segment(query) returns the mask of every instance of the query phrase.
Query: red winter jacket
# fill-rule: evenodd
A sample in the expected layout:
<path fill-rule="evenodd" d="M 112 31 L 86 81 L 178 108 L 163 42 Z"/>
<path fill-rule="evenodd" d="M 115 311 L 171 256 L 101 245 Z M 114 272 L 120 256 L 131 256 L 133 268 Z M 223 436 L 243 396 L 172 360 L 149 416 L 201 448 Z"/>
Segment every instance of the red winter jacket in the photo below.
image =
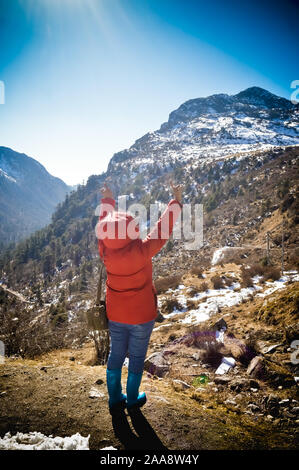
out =
<path fill-rule="evenodd" d="M 157 300 L 156 291 L 152 279 L 152 257 L 158 253 L 166 242 L 181 211 L 182 206 L 177 200 L 172 199 L 149 235 L 143 241 L 139 237 L 139 228 L 132 216 L 123 212 L 118 212 L 114 209 L 115 205 L 115 200 L 111 198 L 103 198 L 101 202 L 99 222 L 97 228 L 98 245 L 100 256 L 104 262 L 107 271 L 106 292 L 106 299 L 107 315 L 110 320 L 130 324 L 138 324 L 147 322 L 156 318 L 157 312 Z M 109 230 L 113 228 L 111 233 L 109 238 Z M 113 232 L 116 236 L 110 236 Z M 122 231 L 121 226 L 126 228 Z"/>

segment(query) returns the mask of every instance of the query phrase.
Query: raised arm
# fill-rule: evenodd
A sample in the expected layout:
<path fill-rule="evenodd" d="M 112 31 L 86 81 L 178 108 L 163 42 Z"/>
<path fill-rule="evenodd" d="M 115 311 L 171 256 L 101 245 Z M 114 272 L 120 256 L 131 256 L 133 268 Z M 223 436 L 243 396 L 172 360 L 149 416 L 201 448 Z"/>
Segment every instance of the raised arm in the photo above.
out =
<path fill-rule="evenodd" d="M 115 200 L 113 196 L 113 194 L 111 190 L 107 185 L 105 182 L 104 185 L 100 190 L 102 198 L 101 199 L 99 218 L 100 222 L 105 216 L 114 211 L 115 205 Z M 102 240 L 98 237 L 98 247 L 100 258 L 103 260 L 104 249 L 104 245 Z"/>
<path fill-rule="evenodd" d="M 175 186 L 171 181 L 171 186 L 173 191 L 174 197 L 168 204 L 168 205 L 155 226 L 148 236 L 143 240 L 142 239 L 141 247 L 143 254 L 146 258 L 150 258 L 156 255 L 162 248 L 171 235 L 174 226 L 180 214 L 182 207 L 182 185 Z"/>
<path fill-rule="evenodd" d="M 115 202 L 112 191 L 111 190 L 105 182 L 104 185 L 100 190 L 102 198 L 101 200 L 100 211 L 99 220 L 101 220 L 109 213 L 114 211 L 115 206 Z"/>

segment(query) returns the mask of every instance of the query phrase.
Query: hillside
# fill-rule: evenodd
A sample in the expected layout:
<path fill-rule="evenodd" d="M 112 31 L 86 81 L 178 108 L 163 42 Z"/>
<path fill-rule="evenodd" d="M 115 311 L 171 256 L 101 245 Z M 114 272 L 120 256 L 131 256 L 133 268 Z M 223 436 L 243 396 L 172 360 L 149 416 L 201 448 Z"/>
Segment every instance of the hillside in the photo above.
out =
<path fill-rule="evenodd" d="M 298 283 L 299 279 L 298 216 L 298 108 L 286 100 L 263 90 L 255 87 L 233 96 L 220 95 L 188 101 L 170 115 L 169 120 L 157 131 L 145 135 L 129 149 L 114 155 L 105 173 L 90 176 L 87 182 L 66 196 L 53 213 L 51 223 L 3 254 L 0 260 L 0 339 L 5 343 L 7 359 L 0 383 L 1 390 L 0 436 L 7 432 L 40 432 L 46 435 L 69 436 L 78 432 L 85 437 L 90 433 L 90 448 L 99 449 L 105 446 L 139 448 L 148 444 L 149 435 L 127 442 L 123 435 L 114 435 L 107 407 L 103 358 L 95 357 L 92 332 L 88 331 L 85 314 L 95 297 L 99 266 L 95 229 L 100 188 L 105 180 L 112 186 L 115 196 L 127 195 L 128 203 L 167 203 L 171 196 L 167 182 L 172 179 L 185 185 L 183 202 L 204 205 L 204 246 L 198 250 L 184 250 L 185 240 L 170 239 L 161 252 L 153 259 L 154 279 L 158 293 L 158 306 L 165 319 L 156 325 L 151 339 L 143 385 L 151 398 L 144 408 L 144 415 L 158 436 L 158 440 L 145 425 L 156 447 L 162 444 L 170 449 L 293 449 L 298 436 L 298 365 L 292 361 L 292 341 L 298 337 Z M 219 367 L 227 369 L 223 375 L 217 372 Z M 28 407 L 35 412 L 28 416 Z"/>
<path fill-rule="evenodd" d="M 132 419 L 112 423 L 108 411 L 105 366 L 94 365 L 94 352 L 92 343 L 88 342 L 83 346 L 51 352 L 32 359 L 8 358 L 4 367 L 0 365 L 0 449 L 15 448 L 19 445 L 28 446 L 31 441 L 38 448 L 44 441 L 36 437 L 37 432 L 47 436 L 73 436 L 78 433 L 89 441 L 89 448 L 96 450 L 105 448 L 124 449 L 205 450 L 296 449 L 298 416 L 297 386 L 294 380 L 294 374 L 298 375 L 298 366 L 290 361 L 291 326 L 298 317 L 298 283 L 289 279 L 288 284 L 277 286 L 271 302 L 265 310 L 265 296 L 245 299 L 241 304 L 224 308 L 212 318 L 197 325 L 181 324 L 182 313 L 178 312 L 169 315 L 166 323 L 156 327 L 152 335 L 141 388 L 147 392 L 148 400 L 141 413 Z M 164 296 L 182 301 L 182 295 L 177 293 L 187 288 L 184 295 L 191 300 L 190 285 L 199 287 L 202 280 L 187 272 L 182 289 L 165 291 Z M 223 357 L 236 361 L 235 367 L 230 368 L 223 376 L 216 373 Z M 215 270 L 220 274 L 238 272 L 237 266 L 226 265 Z M 271 311 L 273 305 L 279 308 L 275 322 L 268 322 L 266 313 Z M 21 432 L 26 434 L 16 439 L 9 437 Z M 125 365 L 123 375 L 124 382 L 128 371 Z M 204 271 L 205 280 L 209 279 L 209 273 Z M 218 331 L 220 322 L 225 330 Z M 282 313 L 287 311 L 287 319 Z"/>
<path fill-rule="evenodd" d="M 27 155 L 19 153 L 5 147 L 0 147 L 0 198 L 1 202 L 0 215 L 0 248 L 23 239 L 30 234 L 48 224 L 57 204 L 64 199 L 66 194 L 71 188 L 66 185 L 63 181 L 49 174 L 45 168 L 37 161 Z"/>
<path fill-rule="evenodd" d="M 234 95 L 218 94 L 203 98 L 192 99 L 184 103 L 176 110 L 170 113 L 168 121 L 162 124 L 159 130 L 148 133 L 134 143 L 129 149 L 116 153 L 112 158 L 108 167 L 108 173 L 113 171 L 123 180 L 126 175 L 138 174 L 141 179 L 145 170 L 151 168 L 151 179 L 168 168 L 179 165 L 189 169 L 194 164 L 200 167 L 201 163 L 213 162 L 222 157 L 235 154 L 242 155 L 258 151 L 269 149 L 274 146 L 285 146 L 298 145 L 298 124 L 299 110 L 298 106 L 263 89 L 257 87 L 253 87 Z"/>
<path fill-rule="evenodd" d="M 298 108 L 289 102 L 255 86 L 234 96 L 220 94 L 189 101 L 170 114 L 169 120 L 155 133 L 146 135 L 140 139 L 128 150 L 114 155 L 105 174 L 91 176 L 84 186 L 80 185 L 59 204 L 49 225 L 4 254 L 0 260 L 1 283 L 16 290 L 33 303 L 32 309 L 50 311 L 54 316 L 58 314 L 61 322 L 74 314 L 82 300 L 89 302 L 94 296 L 99 261 L 94 230 L 97 219 L 95 213 L 99 200 L 99 189 L 104 180 L 108 180 L 113 188 L 115 196 L 127 194 L 129 203 L 141 202 L 148 208 L 150 203 L 158 202 L 165 203 L 171 198 L 167 181 L 171 178 L 184 183 L 184 202 L 204 204 L 204 245 L 201 250 L 184 250 L 184 240 L 170 240 L 162 252 L 154 260 L 154 278 L 184 274 L 186 263 L 190 266 L 209 266 L 216 249 L 224 246 L 226 259 L 242 264 L 265 261 L 267 232 L 271 232 L 271 261 L 280 264 L 282 236 L 282 221 L 284 225 L 285 268 L 296 269 L 298 265 L 298 146 L 286 146 L 280 144 L 298 144 Z M 199 120 L 213 119 L 212 131 L 203 130 L 197 140 L 190 130 Z M 224 121 L 225 130 L 232 126 L 231 138 L 224 137 L 217 122 L 225 117 L 234 121 Z M 246 143 L 237 130 L 240 125 L 247 129 Z M 271 129 L 271 136 L 261 134 L 261 127 Z M 203 150 L 203 144 L 210 149 L 209 153 L 197 154 Z M 188 128 L 188 138 L 180 132 Z M 29 163 L 41 168 L 26 157 Z M 213 151 L 215 143 L 219 153 Z"/>
<path fill-rule="evenodd" d="M 154 278 L 184 273 L 186 260 L 191 264 L 202 266 L 210 263 L 215 249 L 225 246 L 233 247 L 226 254 L 241 263 L 262 261 L 266 255 L 266 232 L 271 228 L 271 254 L 275 262 L 279 262 L 281 250 L 281 223 L 284 217 L 285 267 L 296 268 L 298 264 L 297 236 L 298 188 L 297 178 L 298 164 L 298 147 L 284 149 L 280 148 L 249 155 L 240 161 L 237 157 L 224 158 L 221 168 L 217 163 L 206 164 L 205 170 L 194 168 L 192 172 L 175 168 L 152 182 L 152 190 L 150 194 L 145 192 L 144 188 L 136 186 L 136 199 L 148 204 L 149 200 L 157 199 L 166 203 L 170 197 L 169 189 L 165 189 L 165 179 L 171 176 L 186 183 L 186 200 L 204 204 L 204 246 L 200 251 L 183 249 L 184 240 L 170 240 L 163 250 L 154 260 Z M 80 186 L 61 204 L 53 215 L 51 224 L 18 245 L 15 250 L 5 254 L 2 258 L 2 282 L 24 294 L 27 299 L 37 300 L 36 293 L 41 291 L 43 303 L 58 305 L 59 289 L 63 288 L 64 294 L 72 304 L 83 297 L 92 298 L 95 291 L 96 277 L 99 261 L 94 230 L 97 218 L 94 214 L 99 201 L 99 188 L 106 175 L 91 176 L 85 186 Z M 192 187 L 193 181 L 197 181 L 200 194 L 193 198 L 188 189 Z M 63 307 L 65 313 L 69 310 Z"/>

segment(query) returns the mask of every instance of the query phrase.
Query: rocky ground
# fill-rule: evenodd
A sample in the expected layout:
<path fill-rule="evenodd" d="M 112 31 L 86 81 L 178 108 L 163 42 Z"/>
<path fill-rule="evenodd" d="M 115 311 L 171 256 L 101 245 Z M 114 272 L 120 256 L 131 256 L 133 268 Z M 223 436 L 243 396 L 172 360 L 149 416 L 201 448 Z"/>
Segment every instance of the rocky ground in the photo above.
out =
<path fill-rule="evenodd" d="M 1 407 L 0 430 L 1 436 L 10 431 L 12 435 L 19 431 L 24 432 L 39 431 L 46 435 L 63 436 L 70 436 L 78 432 L 83 436 L 90 435 L 90 449 L 100 449 L 111 445 L 118 449 L 124 448 L 123 444 L 116 438 L 107 406 L 107 395 L 105 381 L 105 368 L 101 366 L 90 367 L 79 363 L 87 351 L 75 352 L 76 359 L 71 361 L 74 351 L 65 351 L 53 354 L 35 361 L 9 360 L 1 370 Z M 297 435 L 295 427 L 284 427 L 278 418 L 270 419 L 248 408 L 249 413 L 242 413 L 238 404 L 237 391 L 233 392 L 235 399 L 223 404 L 215 400 L 215 388 L 228 388 L 228 384 L 207 386 L 203 392 L 193 392 L 169 379 L 155 379 L 145 374 L 142 385 L 148 396 L 148 401 L 143 410 L 143 415 L 157 435 L 160 441 L 169 449 L 272 449 L 295 448 Z M 147 449 L 149 442 L 143 434 L 133 447 Z M 279 408 L 285 412 L 289 406 L 279 404 Z M 252 402 L 256 401 L 256 393 L 250 392 Z M 98 397 L 91 397 L 92 393 Z"/>
<path fill-rule="evenodd" d="M 298 283 L 289 280 L 267 296 L 265 292 L 271 288 L 266 284 L 254 294 L 235 305 L 224 306 L 208 320 L 195 323 L 182 322 L 192 310 L 196 310 L 209 299 L 201 298 L 196 301 L 196 292 L 202 282 L 211 283 L 212 274 L 239 272 L 232 264 L 206 271 L 203 278 L 193 274 L 185 276 L 180 289 L 168 289 L 158 297 L 161 309 L 168 318 L 156 326 L 151 339 L 142 387 L 147 392 L 148 400 L 137 423 L 128 418 L 120 427 L 131 437 L 129 441 L 115 429 L 108 411 L 105 372 L 105 367 L 93 365 L 93 344 L 88 342 L 82 348 L 55 351 L 34 359 L 9 358 L 0 367 L 0 436 L 9 433 L 38 431 L 48 436 L 70 436 L 78 432 L 83 436 L 90 436 L 89 446 L 92 450 L 106 447 L 144 449 L 165 447 L 169 449 L 294 449 L 298 444 L 299 405 L 298 384 L 295 379 L 299 374 L 298 365 L 291 360 L 291 344 L 298 333 L 296 327 L 298 320 Z M 222 375 L 216 372 L 224 357 L 233 359 L 236 364 Z M 182 291 L 191 304 L 185 310 L 182 305 L 171 306 L 171 301 L 184 302 Z M 128 368 L 124 367 L 124 384 Z M 235 290 L 240 293 L 240 288 L 235 284 Z"/>

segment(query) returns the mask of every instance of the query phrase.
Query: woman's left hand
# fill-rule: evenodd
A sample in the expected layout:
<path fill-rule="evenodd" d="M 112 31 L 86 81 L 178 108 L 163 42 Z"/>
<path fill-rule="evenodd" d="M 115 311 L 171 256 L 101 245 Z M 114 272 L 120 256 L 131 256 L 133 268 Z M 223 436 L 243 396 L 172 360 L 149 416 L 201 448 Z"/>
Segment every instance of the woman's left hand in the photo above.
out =
<path fill-rule="evenodd" d="M 113 195 L 112 191 L 109 187 L 106 182 L 105 182 L 103 187 L 102 187 L 100 191 L 101 193 L 102 198 L 113 198 Z"/>
<path fill-rule="evenodd" d="M 170 185 L 173 193 L 174 198 L 181 203 L 182 199 L 183 185 L 177 185 L 173 184 L 173 181 L 170 181 Z"/>

